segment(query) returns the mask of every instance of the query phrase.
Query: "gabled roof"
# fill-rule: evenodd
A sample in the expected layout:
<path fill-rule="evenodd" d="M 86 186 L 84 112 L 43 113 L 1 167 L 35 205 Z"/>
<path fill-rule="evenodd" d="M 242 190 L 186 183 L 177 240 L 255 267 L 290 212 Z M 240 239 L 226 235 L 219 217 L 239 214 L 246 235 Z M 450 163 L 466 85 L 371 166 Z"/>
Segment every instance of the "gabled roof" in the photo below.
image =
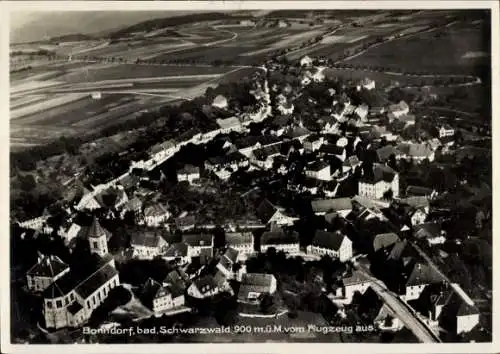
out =
<path fill-rule="evenodd" d="M 377 234 L 374 239 L 373 242 L 373 247 L 375 252 L 379 251 L 378 250 L 387 248 L 397 243 L 400 239 L 397 234 L 393 233 L 383 233 L 381 234 Z"/>
<path fill-rule="evenodd" d="M 45 255 L 40 257 L 37 263 L 28 270 L 27 275 L 33 276 L 44 277 L 48 277 L 52 278 L 58 275 L 70 267 L 64 262 L 56 255 Z"/>
<path fill-rule="evenodd" d="M 421 158 L 424 157 L 424 158 L 430 156 L 433 152 L 429 145 L 424 143 L 417 144 L 415 143 L 402 143 L 398 145 L 397 149 L 403 154 L 408 156 Z"/>
<path fill-rule="evenodd" d="M 262 222 L 267 223 L 271 218 L 278 210 L 278 208 L 271 203 L 268 199 L 264 199 L 260 204 L 257 209 L 256 211 L 257 215 L 260 219 Z"/>
<path fill-rule="evenodd" d="M 280 154 L 281 146 L 283 144 L 273 144 L 275 145 L 266 146 L 259 149 L 254 150 L 253 153 L 256 158 L 261 161 L 265 160 L 270 156 Z"/>
<path fill-rule="evenodd" d="M 226 258 L 233 263 L 234 263 L 237 261 L 239 253 L 239 251 L 231 247 L 228 247 L 225 252 L 224 255 L 225 259 Z"/>
<path fill-rule="evenodd" d="M 390 105 L 388 108 L 390 109 L 388 110 L 392 112 L 396 111 L 400 111 L 409 109 L 409 108 L 408 104 L 404 101 L 400 101 L 399 103 Z"/>
<path fill-rule="evenodd" d="M 406 188 L 406 195 L 409 196 L 428 196 L 432 194 L 433 190 L 430 188 L 419 186 L 418 186 L 411 185 Z"/>
<path fill-rule="evenodd" d="M 299 244 L 299 234 L 294 231 L 284 231 L 282 228 L 277 231 L 268 231 L 263 233 L 261 239 L 261 245 L 270 245 L 291 244 Z"/>
<path fill-rule="evenodd" d="M 217 119 L 216 121 L 219 126 L 219 127 L 223 129 L 241 125 L 241 123 L 239 119 L 235 117 L 229 117 L 231 118 L 221 119 Z"/>
<path fill-rule="evenodd" d="M 161 230 L 153 229 L 155 230 L 140 229 L 131 231 L 131 245 L 133 246 L 156 247 L 160 247 L 163 243 L 167 243 L 171 238 L 170 234 Z"/>
<path fill-rule="evenodd" d="M 313 171 L 317 172 L 322 170 L 330 166 L 329 164 L 323 161 L 315 161 L 306 166 L 306 170 Z"/>
<path fill-rule="evenodd" d="M 418 197 L 409 197 L 400 199 L 401 203 L 405 204 L 417 209 L 428 208 L 430 207 L 430 203 L 428 198 L 426 197 L 422 197 L 416 196 Z"/>
<path fill-rule="evenodd" d="M 307 128 L 301 127 L 300 126 L 289 130 L 284 134 L 285 137 L 290 138 L 298 138 L 307 135 L 311 134 L 311 130 L 310 132 Z"/>
<path fill-rule="evenodd" d="M 275 281 L 276 279 L 273 274 L 257 273 L 246 273 L 242 275 L 241 285 L 251 286 L 265 288 L 269 289 L 273 280 Z"/>
<path fill-rule="evenodd" d="M 169 272 L 163 281 L 164 283 L 168 283 L 172 285 L 174 285 L 178 288 L 182 288 L 184 290 L 187 286 L 188 281 L 189 283 L 189 276 L 185 273 L 183 269 L 179 268 L 176 268 L 176 269 Z"/>
<path fill-rule="evenodd" d="M 200 168 L 189 164 L 186 164 L 185 166 L 177 171 L 177 174 L 199 174 L 200 170 Z"/>
<path fill-rule="evenodd" d="M 69 294 L 74 288 L 78 284 L 78 280 L 72 276 L 71 272 L 67 272 L 62 276 L 46 288 L 43 293 L 43 297 L 46 299 L 51 299 L 60 297 Z"/>
<path fill-rule="evenodd" d="M 329 232 L 321 230 L 317 230 L 314 236 L 312 241 L 312 245 L 315 246 L 332 250 L 338 251 L 344 240 L 347 236 L 339 231 L 335 232 Z"/>
<path fill-rule="evenodd" d="M 357 270 L 353 270 L 351 274 L 349 276 L 342 279 L 342 282 L 344 286 L 354 285 L 356 284 L 363 283 L 369 281 L 367 277 Z"/>
<path fill-rule="evenodd" d="M 199 278 L 194 281 L 194 284 L 197 288 L 202 294 L 207 293 L 217 288 L 218 288 L 218 284 L 216 280 L 213 275 L 206 275 Z"/>
<path fill-rule="evenodd" d="M 343 166 L 348 167 L 346 166 L 353 167 L 354 167 L 361 163 L 356 155 L 354 155 L 349 157 L 343 162 Z"/>
<path fill-rule="evenodd" d="M 207 234 L 201 233 L 199 234 L 186 234 L 182 236 L 182 241 L 192 247 L 212 247 L 213 245 L 213 240 L 214 236 L 211 234 Z"/>
<path fill-rule="evenodd" d="M 352 210 L 352 205 L 351 198 L 335 198 L 331 199 L 326 199 L 314 200 L 310 202 L 314 213 L 323 212 L 330 212 L 335 211 Z"/>
<path fill-rule="evenodd" d="M 188 249 L 189 247 L 186 243 L 182 242 L 178 242 L 180 243 L 175 243 L 169 246 L 167 250 L 165 251 L 164 256 L 167 257 L 186 257 L 188 253 Z"/>
<path fill-rule="evenodd" d="M 230 245 L 235 245 L 248 244 L 253 243 L 253 234 L 250 232 L 226 232 L 225 235 L 225 239 L 227 244 Z"/>
<path fill-rule="evenodd" d="M 98 289 L 108 281 L 118 274 L 118 272 L 111 264 L 107 263 L 78 285 L 75 289 L 76 293 L 80 295 L 83 299 L 87 299 L 91 295 Z"/>
<path fill-rule="evenodd" d="M 391 168 L 388 166 L 381 164 L 377 163 L 373 163 L 373 176 L 364 176 L 359 180 L 365 183 L 377 183 L 381 181 L 384 181 L 389 183 L 393 181 L 397 173 Z"/>
<path fill-rule="evenodd" d="M 429 223 L 425 223 L 413 226 L 413 233 L 415 237 L 420 238 L 431 238 L 438 237 L 441 233 L 441 229 L 442 231 L 441 225 L 438 223 L 427 222 Z"/>
<path fill-rule="evenodd" d="M 169 210 L 163 204 L 159 203 L 154 204 L 144 208 L 144 216 L 146 217 L 150 217 L 163 216 L 169 214 Z"/>
<path fill-rule="evenodd" d="M 444 279 L 429 265 L 425 263 L 416 263 L 406 282 L 406 286 L 426 285 L 431 284 L 439 283 L 444 281 Z"/>
<path fill-rule="evenodd" d="M 344 148 L 338 146 L 333 144 L 324 144 L 320 147 L 319 151 L 326 154 L 335 155 L 342 155 L 344 152 Z"/>
<path fill-rule="evenodd" d="M 394 154 L 395 156 L 397 151 L 395 147 L 391 145 L 387 145 L 383 147 L 376 150 L 377 158 L 378 156 L 379 161 L 386 161 L 390 156 Z"/>

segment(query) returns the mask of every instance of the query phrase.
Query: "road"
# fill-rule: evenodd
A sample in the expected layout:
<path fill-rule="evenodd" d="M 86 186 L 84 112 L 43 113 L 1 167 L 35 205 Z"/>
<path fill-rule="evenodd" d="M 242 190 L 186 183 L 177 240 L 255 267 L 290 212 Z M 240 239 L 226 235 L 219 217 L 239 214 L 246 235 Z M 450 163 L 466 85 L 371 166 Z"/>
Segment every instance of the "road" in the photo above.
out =
<path fill-rule="evenodd" d="M 386 304 L 398 317 L 407 328 L 411 330 L 420 341 L 426 343 L 435 343 L 440 342 L 440 339 L 425 325 L 418 319 L 410 307 L 401 300 L 397 295 L 390 291 L 382 281 L 372 276 L 367 269 L 356 261 L 353 262 L 355 268 L 359 271 L 366 277 L 372 281 L 371 286 L 374 290 Z"/>

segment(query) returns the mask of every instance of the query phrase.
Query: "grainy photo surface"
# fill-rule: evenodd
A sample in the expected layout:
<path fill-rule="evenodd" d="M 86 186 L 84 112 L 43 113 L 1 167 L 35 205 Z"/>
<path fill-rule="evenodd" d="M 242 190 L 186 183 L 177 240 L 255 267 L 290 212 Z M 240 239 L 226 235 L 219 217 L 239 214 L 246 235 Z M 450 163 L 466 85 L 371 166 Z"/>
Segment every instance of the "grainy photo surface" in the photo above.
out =
<path fill-rule="evenodd" d="M 12 11 L 10 15 L 10 342 L 30 344 L 220 343 L 239 342 L 252 343 L 399 343 L 492 342 L 492 179 L 491 10 L 259 10 L 205 11 Z"/>

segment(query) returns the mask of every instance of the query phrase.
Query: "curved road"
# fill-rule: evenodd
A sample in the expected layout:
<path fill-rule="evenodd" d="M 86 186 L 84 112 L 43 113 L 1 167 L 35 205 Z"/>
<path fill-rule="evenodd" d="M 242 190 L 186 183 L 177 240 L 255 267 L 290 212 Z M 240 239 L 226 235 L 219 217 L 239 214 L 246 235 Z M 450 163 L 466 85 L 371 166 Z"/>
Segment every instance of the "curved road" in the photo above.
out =
<path fill-rule="evenodd" d="M 390 291 L 382 281 L 372 276 L 367 269 L 356 261 L 353 262 L 355 268 L 359 271 L 368 279 L 372 281 L 370 285 L 385 303 L 399 318 L 406 327 L 411 330 L 420 341 L 426 343 L 436 343 L 441 342 L 438 336 L 437 336 L 425 325 L 417 317 L 409 306 L 402 301 L 397 295 Z"/>

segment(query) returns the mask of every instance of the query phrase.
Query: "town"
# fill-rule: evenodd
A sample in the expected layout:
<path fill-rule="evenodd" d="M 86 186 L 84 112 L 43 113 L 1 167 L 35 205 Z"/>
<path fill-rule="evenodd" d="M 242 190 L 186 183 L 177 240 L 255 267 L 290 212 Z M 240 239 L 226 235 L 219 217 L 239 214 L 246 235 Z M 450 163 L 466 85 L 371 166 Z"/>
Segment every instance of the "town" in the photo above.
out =
<path fill-rule="evenodd" d="M 156 336 L 140 333 L 135 336 L 107 334 L 111 328 L 211 328 L 223 326 L 241 329 L 219 334 L 214 341 L 264 341 L 269 340 L 335 342 L 474 342 L 491 340 L 491 150 L 482 147 L 491 143 L 491 125 L 455 119 L 453 115 L 439 115 L 426 107 L 437 100 L 424 88 L 407 90 L 395 81 L 382 83 L 369 77 L 347 79 L 336 76 L 337 62 L 326 58 L 304 56 L 293 62 L 280 55 L 265 61 L 249 76 L 236 83 L 224 83 L 208 89 L 198 105 L 193 99 L 193 111 L 182 113 L 183 118 L 172 123 L 167 116 L 148 131 L 149 135 L 133 148 L 92 165 L 62 188 L 62 198 L 44 207 L 42 214 L 11 220 L 12 314 L 21 323 L 13 338 L 20 342 L 46 343 L 203 342 L 201 334 L 170 330 L 168 335 Z M 243 329 L 269 326 L 319 328 L 307 331 L 252 331 Z M 324 330 L 320 328 L 352 328 L 348 330 Z M 453 83 L 458 89 L 468 83 Z"/>

